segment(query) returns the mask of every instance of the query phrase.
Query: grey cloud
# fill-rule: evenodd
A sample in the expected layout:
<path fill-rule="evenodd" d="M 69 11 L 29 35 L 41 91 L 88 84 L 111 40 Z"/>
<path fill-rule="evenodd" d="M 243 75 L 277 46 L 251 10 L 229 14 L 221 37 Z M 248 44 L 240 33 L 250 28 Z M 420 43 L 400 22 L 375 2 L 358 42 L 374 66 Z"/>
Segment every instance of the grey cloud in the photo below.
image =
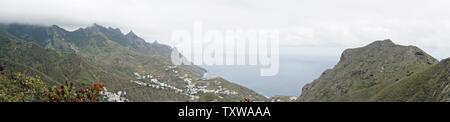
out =
<path fill-rule="evenodd" d="M 326 45 L 333 45 L 341 47 L 352 47 L 369 43 L 374 40 L 390 38 L 401 44 L 413 44 L 423 48 L 428 51 L 436 53 L 440 58 L 450 57 L 450 53 L 442 49 L 450 49 L 450 15 L 450 1 L 445 0 L 338 0 L 208 0 L 99 0 L 0 0 L 0 22 L 9 23 L 14 22 L 49 25 L 56 24 L 69 29 L 74 29 L 78 27 L 84 27 L 96 23 L 119 28 L 123 31 L 132 30 L 149 41 L 158 39 L 167 44 L 170 38 L 171 32 L 181 29 L 192 29 L 192 24 L 196 21 L 204 21 L 204 27 L 215 29 L 221 28 L 278 29 L 287 33 L 300 33 L 298 40 L 281 40 L 282 45 L 287 45 L 300 47 L 315 45 L 318 50 Z"/>

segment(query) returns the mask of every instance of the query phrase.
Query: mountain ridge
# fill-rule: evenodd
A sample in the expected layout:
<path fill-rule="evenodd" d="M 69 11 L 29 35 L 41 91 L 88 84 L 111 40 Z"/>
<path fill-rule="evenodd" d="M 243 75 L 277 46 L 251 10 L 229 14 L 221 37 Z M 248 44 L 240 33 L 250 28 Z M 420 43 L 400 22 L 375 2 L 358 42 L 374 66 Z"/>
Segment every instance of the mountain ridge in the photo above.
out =
<path fill-rule="evenodd" d="M 395 44 L 389 39 L 372 42 L 364 47 L 347 49 L 342 54 L 339 62 L 331 69 L 324 71 L 320 77 L 302 88 L 302 92 L 299 98 L 299 101 L 370 101 L 370 98 L 386 87 L 420 72 L 438 63 L 438 61 L 420 49 L 414 46 L 404 46 Z"/>
<path fill-rule="evenodd" d="M 133 101 L 239 101 L 245 97 L 249 97 L 255 100 L 261 101 L 267 98 L 249 89 L 220 78 L 204 80 L 200 77 L 207 71 L 202 68 L 194 65 L 178 66 L 172 65 L 169 59 L 172 48 L 166 45 L 155 43 L 149 43 L 133 33 L 123 34 L 118 28 L 106 27 L 96 24 L 89 27 L 78 29 L 74 31 L 67 31 L 55 25 L 51 26 L 40 26 L 20 24 L 8 24 L 6 25 L 0 25 L 0 48 L 0 57 L 3 68 L 10 71 L 22 72 L 26 71 L 30 74 L 35 74 L 55 83 L 60 83 L 68 80 L 73 81 L 79 85 L 100 81 L 105 84 L 109 91 L 116 92 L 121 92 L 125 91 L 128 93 L 127 98 Z"/>

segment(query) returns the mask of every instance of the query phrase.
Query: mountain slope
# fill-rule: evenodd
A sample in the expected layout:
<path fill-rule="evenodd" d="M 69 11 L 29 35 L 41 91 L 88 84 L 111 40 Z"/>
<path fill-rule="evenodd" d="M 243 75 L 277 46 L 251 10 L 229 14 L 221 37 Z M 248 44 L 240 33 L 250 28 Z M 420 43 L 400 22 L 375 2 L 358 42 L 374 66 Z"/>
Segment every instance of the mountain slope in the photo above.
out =
<path fill-rule="evenodd" d="M 441 102 L 450 101 L 450 87 L 449 83 L 450 73 L 450 59 L 445 59 L 438 64 L 420 73 L 415 74 L 412 76 L 398 82 L 384 89 L 375 95 L 370 101 L 414 101 L 431 102 L 435 102 L 439 101 Z"/>
<path fill-rule="evenodd" d="M 420 49 L 414 46 L 403 46 L 394 44 L 391 40 L 383 40 L 381 41 L 376 41 L 366 46 L 360 48 L 350 49 L 344 51 L 338 64 L 332 69 L 327 70 L 317 79 L 303 87 L 301 95 L 299 98 L 300 101 L 369 101 L 371 97 L 379 92 L 384 88 L 399 81 L 410 77 L 432 66 L 438 61 Z"/>
<path fill-rule="evenodd" d="M 80 84 L 98 81 L 105 83 L 109 91 L 116 92 L 127 92 L 127 98 L 133 101 L 238 101 L 245 97 L 250 97 L 255 100 L 265 100 L 265 98 L 251 90 L 220 78 L 212 79 L 202 79 L 201 77 L 206 71 L 199 67 L 191 65 L 181 66 L 172 66 L 169 55 L 173 49 L 168 46 L 156 43 L 148 43 L 144 40 L 131 32 L 125 35 L 118 29 L 108 28 L 95 24 L 90 27 L 78 29 L 74 31 L 67 31 L 55 25 L 50 27 L 33 25 L 11 24 L 0 26 L 0 45 L 2 53 L 0 55 L 0 63 L 6 70 L 22 72 L 27 72 L 41 76 L 50 83 L 60 83 L 69 80 Z"/>

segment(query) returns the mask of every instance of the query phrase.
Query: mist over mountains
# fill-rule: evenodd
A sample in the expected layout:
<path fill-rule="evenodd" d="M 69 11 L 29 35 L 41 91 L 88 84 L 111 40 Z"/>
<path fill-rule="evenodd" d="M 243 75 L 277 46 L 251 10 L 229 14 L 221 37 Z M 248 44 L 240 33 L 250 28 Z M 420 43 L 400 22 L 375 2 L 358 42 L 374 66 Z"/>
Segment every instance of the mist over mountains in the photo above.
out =
<path fill-rule="evenodd" d="M 268 98 L 252 90 L 224 79 L 219 76 L 204 78 L 207 71 L 200 67 L 193 65 L 186 65 L 176 66 L 171 64 L 170 55 L 172 51 L 171 47 L 157 42 L 149 43 L 131 31 L 125 34 L 120 29 L 94 24 L 88 27 L 72 31 L 68 31 L 55 25 L 51 26 L 44 26 L 21 24 L 0 24 L 0 72 L 21 72 L 26 74 L 39 76 L 48 84 L 62 84 L 66 81 L 73 81 L 77 87 L 96 82 L 104 83 L 108 92 L 114 95 L 120 94 L 120 99 L 113 97 L 108 101 L 117 101 L 125 99 L 129 101 L 239 101 L 243 100 L 262 101 L 300 101 L 304 102 L 351 101 L 449 101 L 450 92 L 449 81 L 449 59 L 439 61 L 421 49 L 415 46 L 406 46 L 395 44 L 391 39 L 376 41 L 363 47 L 348 49 L 343 52 L 337 64 L 331 69 L 326 70 L 315 80 L 303 87 L 300 96 L 296 97 L 284 96 L 276 96 Z"/>
<path fill-rule="evenodd" d="M 126 93 L 125 97 L 131 101 L 239 101 L 245 98 L 263 102 L 266 98 L 251 90 L 223 79 L 219 77 L 211 79 L 201 79 L 206 70 L 194 65 L 187 65 L 175 66 L 171 64 L 170 55 L 172 48 L 157 42 L 149 43 L 132 32 L 133 31 L 123 34 L 120 29 L 103 26 L 96 24 L 86 28 L 81 28 L 74 31 L 68 31 L 55 25 L 51 26 L 45 26 L 18 24 L 2 24 L 0 27 L 0 64 L 3 70 L 10 72 L 21 72 L 31 75 L 38 75 L 49 84 L 61 84 L 66 81 L 71 81 L 80 86 L 94 82 L 99 82 L 104 83 L 108 91 L 115 93 Z"/>

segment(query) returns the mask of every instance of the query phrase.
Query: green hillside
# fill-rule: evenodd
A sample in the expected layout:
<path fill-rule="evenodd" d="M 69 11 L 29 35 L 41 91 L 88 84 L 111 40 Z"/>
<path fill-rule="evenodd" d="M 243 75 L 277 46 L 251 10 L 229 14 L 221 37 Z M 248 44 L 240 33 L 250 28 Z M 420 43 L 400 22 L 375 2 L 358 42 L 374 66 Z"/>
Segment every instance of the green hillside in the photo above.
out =
<path fill-rule="evenodd" d="M 380 41 L 376 41 L 366 46 L 360 48 L 350 49 L 344 51 L 338 64 L 333 68 L 322 73 L 322 75 L 311 83 L 304 86 L 300 97 L 299 98 L 300 101 L 372 101 L 372 97 L 379 94 L 380 91 L 385 91 L 385 88 L 389 87 L 407 79 L 414 79 L 415 76 L 438 63 L 438 61 L 420 49 L 414 46 L 404 46 L 395 44 L 390 40 L 384 40 Z M 395 92 L 391 94 L 396 94 Z"/>
<path fill-rule="evenodd" d="M 408 101 L 431 102 L 445 102 L 450 101 L 450 88 L 449 84 L 450 72 L 450 59 L 446 59 L 428 69 L 420 73 L 415 74 L 410 77 L 403 80 L 397 82 L 387 87 L 375 95 L 371 100 L 374 101 Z"/>
<path fill-rule="evenodd" d="M 251 90 L 220 78 L 214 79 L 201 79 L 202 75 L 207 71 L 194 65 L 176 66 L 172 65 L 170 59 L 171 47 L 157 43 L 148 43 L 144 40 L 131 32 L 124 34 L 118 29 L 103 26 L 96 24 L 86 28 L 81 28 L 74 31 L 67 31 L 55 25 L 50 27 L 34 25 L 12 24 L 0 25 L 0 65 L 6 70 L 12 72 L 22 72 L 32 75 L 39 75 L 47 84 L 60 84 L 66 81 L 72 81 L 76 83 L 75 85 L 83 85 L 95 82 L 99 82 L 104 83 L 109 92 L 118 93 L 127 93 L 125 97 L 131 101 L 239 101 L 244 98 L 249 97 L 253 100 L 261 101 L 266 99 L 266 98 Z"/>

